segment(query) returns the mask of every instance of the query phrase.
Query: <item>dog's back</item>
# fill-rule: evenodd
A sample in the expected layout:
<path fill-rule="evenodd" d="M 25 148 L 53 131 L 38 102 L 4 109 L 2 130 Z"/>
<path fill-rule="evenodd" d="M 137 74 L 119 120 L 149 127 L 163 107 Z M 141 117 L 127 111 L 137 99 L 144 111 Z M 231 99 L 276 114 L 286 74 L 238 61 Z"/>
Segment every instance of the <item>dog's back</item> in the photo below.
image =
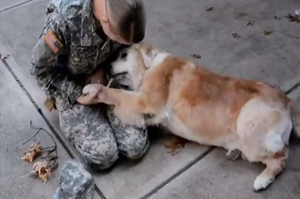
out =
<path fill-rule="evenodd" d="M 204 144 L 223 145 L 226 141 L 225 136 L 229 139 L 236 136 L 237 120 L 242 107 L 250 100 L 254 98 L 259 98 L 267 104 L 272 102 L 275 106 L 279 106 L 285 109 L 289 101 L 281 92 L 265 84 L 249 80 L 233 78 L 233 77 L 220 76 L 194 64 L 183 60 L 170 54 L 165 60 L 149 69 L 145 74 L 141 90 L 145 90 L 152 94 L 148 96 L 156 103 L 156 112 L 160 119 L 164 118 L 168 115 L 176 116 L 175 120 L 179 121 L 189 129 L 192 138 L 187 137 L 186 132 L 184 137 L 188 139 L 195 139 Z M 177 124 L 174 120 L 168 123 Z"/>

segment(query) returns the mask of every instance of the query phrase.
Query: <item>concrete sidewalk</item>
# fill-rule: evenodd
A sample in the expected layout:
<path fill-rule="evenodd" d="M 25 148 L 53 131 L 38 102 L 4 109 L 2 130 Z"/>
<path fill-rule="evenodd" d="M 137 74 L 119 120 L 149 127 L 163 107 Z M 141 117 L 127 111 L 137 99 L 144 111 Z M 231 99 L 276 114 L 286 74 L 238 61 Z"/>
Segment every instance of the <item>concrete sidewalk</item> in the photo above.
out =
<path fill-rule="evenodd" d="M 263 0 L 242 1 L 228 0 L 221 1 L 217 0 L 206 1 L 202 0 L 145 0 L 148 15 L 147 34 L 146 40 L 158 47 L 184 57 L 191 57 L 191 54 L 200 54 L 201 58 L 195 60 L 201 65 L 219 73 L 265 81 L 290 92 L 291 97 L 300 104 L 300 88 L 293 88 L 300 83 L 300 23 L 290 22 L 284 17 L 289 13 L 294 14 L 295 10 L 300 8 L 300 0 Z M 274 199 L 299 198 L 300 194 L 300 146 L 292 147 L 290 159 L 285 172 L 267 191 L 255 194 L 252 190 L 252 183 L 263 167 L 240 161 L 231 162 L 225 159 L 225 151 L 189 143 L 177 154 L 173 156 L 168 153 L 163 144 L 167 138 L 161 138 L 152 142 L 151 148 L 147 155 L 139 162 L 121 161 L 109 172 L 94 175 L 98 192 L 95 198 L 118 199 L 170 199 L 206 199 L 210 198 L 231 199 L 270 198 Z M 6 66 L 1 63 L 1 127 L 0 142 L 1 146 L 0 161 L 1 172 L 0 183 L 0 199 L 19 198 L 26 199 L 49 198 L 55 189 L 57 174 L 41 189 L 36 181 L 25 183 L 31 179 L 26 177 L 24 163 L 15 164 L 18 154 L 13 152 L 10 160 L 7 150 L 14 151 L 18 144 L 35 132 L 29 130 L 29 118 L 38 118 L 38 124 L 47 127 L 46 123 L 51 127 L 52 131 L 62 143 L 59 144 L 60 162 L 70 157 L 81 158 L 74 148 L 66 141 L 59 128 L 57 116 L 47 111 L 43 105 L 45 97 L 29 74 L 31 52 L 43 25 L 45 16 L 45 7 L 49 0 L 0 0 L 0 23 L 1 53 L 11 55 L 5 60 Z M 18 137 L 20 129 L 25 129 L 24 137 Z M 13 112 L 18 105 L 22 106 L 17 112 Z M 30 187 L 36 191 L 29 192 Z M 18 176 L 22 176 L 21 180 L 17 180 Z M 2 142 L 2 136 L 6 143 Z"/>

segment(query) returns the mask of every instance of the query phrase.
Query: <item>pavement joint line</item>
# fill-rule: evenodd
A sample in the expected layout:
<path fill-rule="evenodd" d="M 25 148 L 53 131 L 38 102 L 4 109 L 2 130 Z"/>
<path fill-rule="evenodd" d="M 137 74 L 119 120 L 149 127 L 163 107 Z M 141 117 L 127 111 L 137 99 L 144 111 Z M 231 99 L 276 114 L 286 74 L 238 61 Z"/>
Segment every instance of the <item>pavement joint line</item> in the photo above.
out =
<path fill-rule="evenodd" d="M 20 6 L 28 3 L 34 0 L 27 0 L 27 1 L 16 4 L 5 8 L 0 10 L 0 14 L 1 13 L 11 9 L 16 8 Z"/>
<path fill-rule="evenodd" d="M 107 199 L 97 185 L 95 183 L 95 190 L 97 194 L 98 192 L 99 197 L 102 199 Z"/>
<path fill-rule="evenodd" d="M 284 92 L 286 95 L 290 94 L 291 93 L 299 87 L 300 87 L 300 79 L 298 82 L 289 89 Z"/>
<path fill-rule="evenodd" d="M 158 191 L 164 187 L 169 183 L 186 171 L 198 162 L 205 157 L 217 147 L 209 147 L 207 150 L 195 159 L 192 161 L 187 165 L 174 174 L 163 182 L 161 183 L 149 192 L 146 194 L 141 198 L 139 199 L 147 199 Z"/>
<path fill-rule="evenodd" d="M 73 155 L 71 151 L 63 141 L 58 134 L 58 133 L 53 126 L 46 116 L 44 115 L 42 111 L 38 106 L 30 95 L 29 93 L 21 82 L 10 67 L 6 61 L 5 58 L 2 62 L 8 70 L 19 85 L 23 91 L 29 99 L 38 112 L 39 113 L 55 136 L 62 145 L 72 159 L 76 159 L 74 155 Z M 97 186 L 95 183 L 95 189 L 96 193 L 100 196 L 101 199 L 106 199 L 102 192 Z"/>

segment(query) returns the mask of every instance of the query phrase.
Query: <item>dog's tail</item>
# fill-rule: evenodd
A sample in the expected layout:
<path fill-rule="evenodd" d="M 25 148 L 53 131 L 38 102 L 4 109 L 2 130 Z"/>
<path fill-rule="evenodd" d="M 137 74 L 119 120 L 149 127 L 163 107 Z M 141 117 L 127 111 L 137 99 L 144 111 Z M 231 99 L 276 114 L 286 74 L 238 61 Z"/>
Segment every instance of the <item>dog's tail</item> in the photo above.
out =
<path fill-rule="evenodd" d="M 291 113 L 291 117 L 293 124 L 293 132 L 294 136 L 297 136 L 295 137 L 300 138 L 300 110 L 297 108 L 295 103 L 291 102 L 290 107 Z"/>

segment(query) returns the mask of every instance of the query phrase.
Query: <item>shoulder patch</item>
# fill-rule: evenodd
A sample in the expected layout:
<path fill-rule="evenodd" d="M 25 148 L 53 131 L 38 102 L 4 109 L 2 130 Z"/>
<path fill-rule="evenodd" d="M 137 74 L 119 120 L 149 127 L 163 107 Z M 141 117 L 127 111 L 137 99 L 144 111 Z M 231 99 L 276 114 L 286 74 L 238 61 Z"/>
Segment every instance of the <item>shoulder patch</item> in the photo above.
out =
<path fill-rule="evenodd" d="M 63 47 L 63 45 L 54 34 L 52 30 L 50 30 L 45 36 L 45 38 L 44 36 L 45 41 L 54 54 L 57 54 Z"/>

